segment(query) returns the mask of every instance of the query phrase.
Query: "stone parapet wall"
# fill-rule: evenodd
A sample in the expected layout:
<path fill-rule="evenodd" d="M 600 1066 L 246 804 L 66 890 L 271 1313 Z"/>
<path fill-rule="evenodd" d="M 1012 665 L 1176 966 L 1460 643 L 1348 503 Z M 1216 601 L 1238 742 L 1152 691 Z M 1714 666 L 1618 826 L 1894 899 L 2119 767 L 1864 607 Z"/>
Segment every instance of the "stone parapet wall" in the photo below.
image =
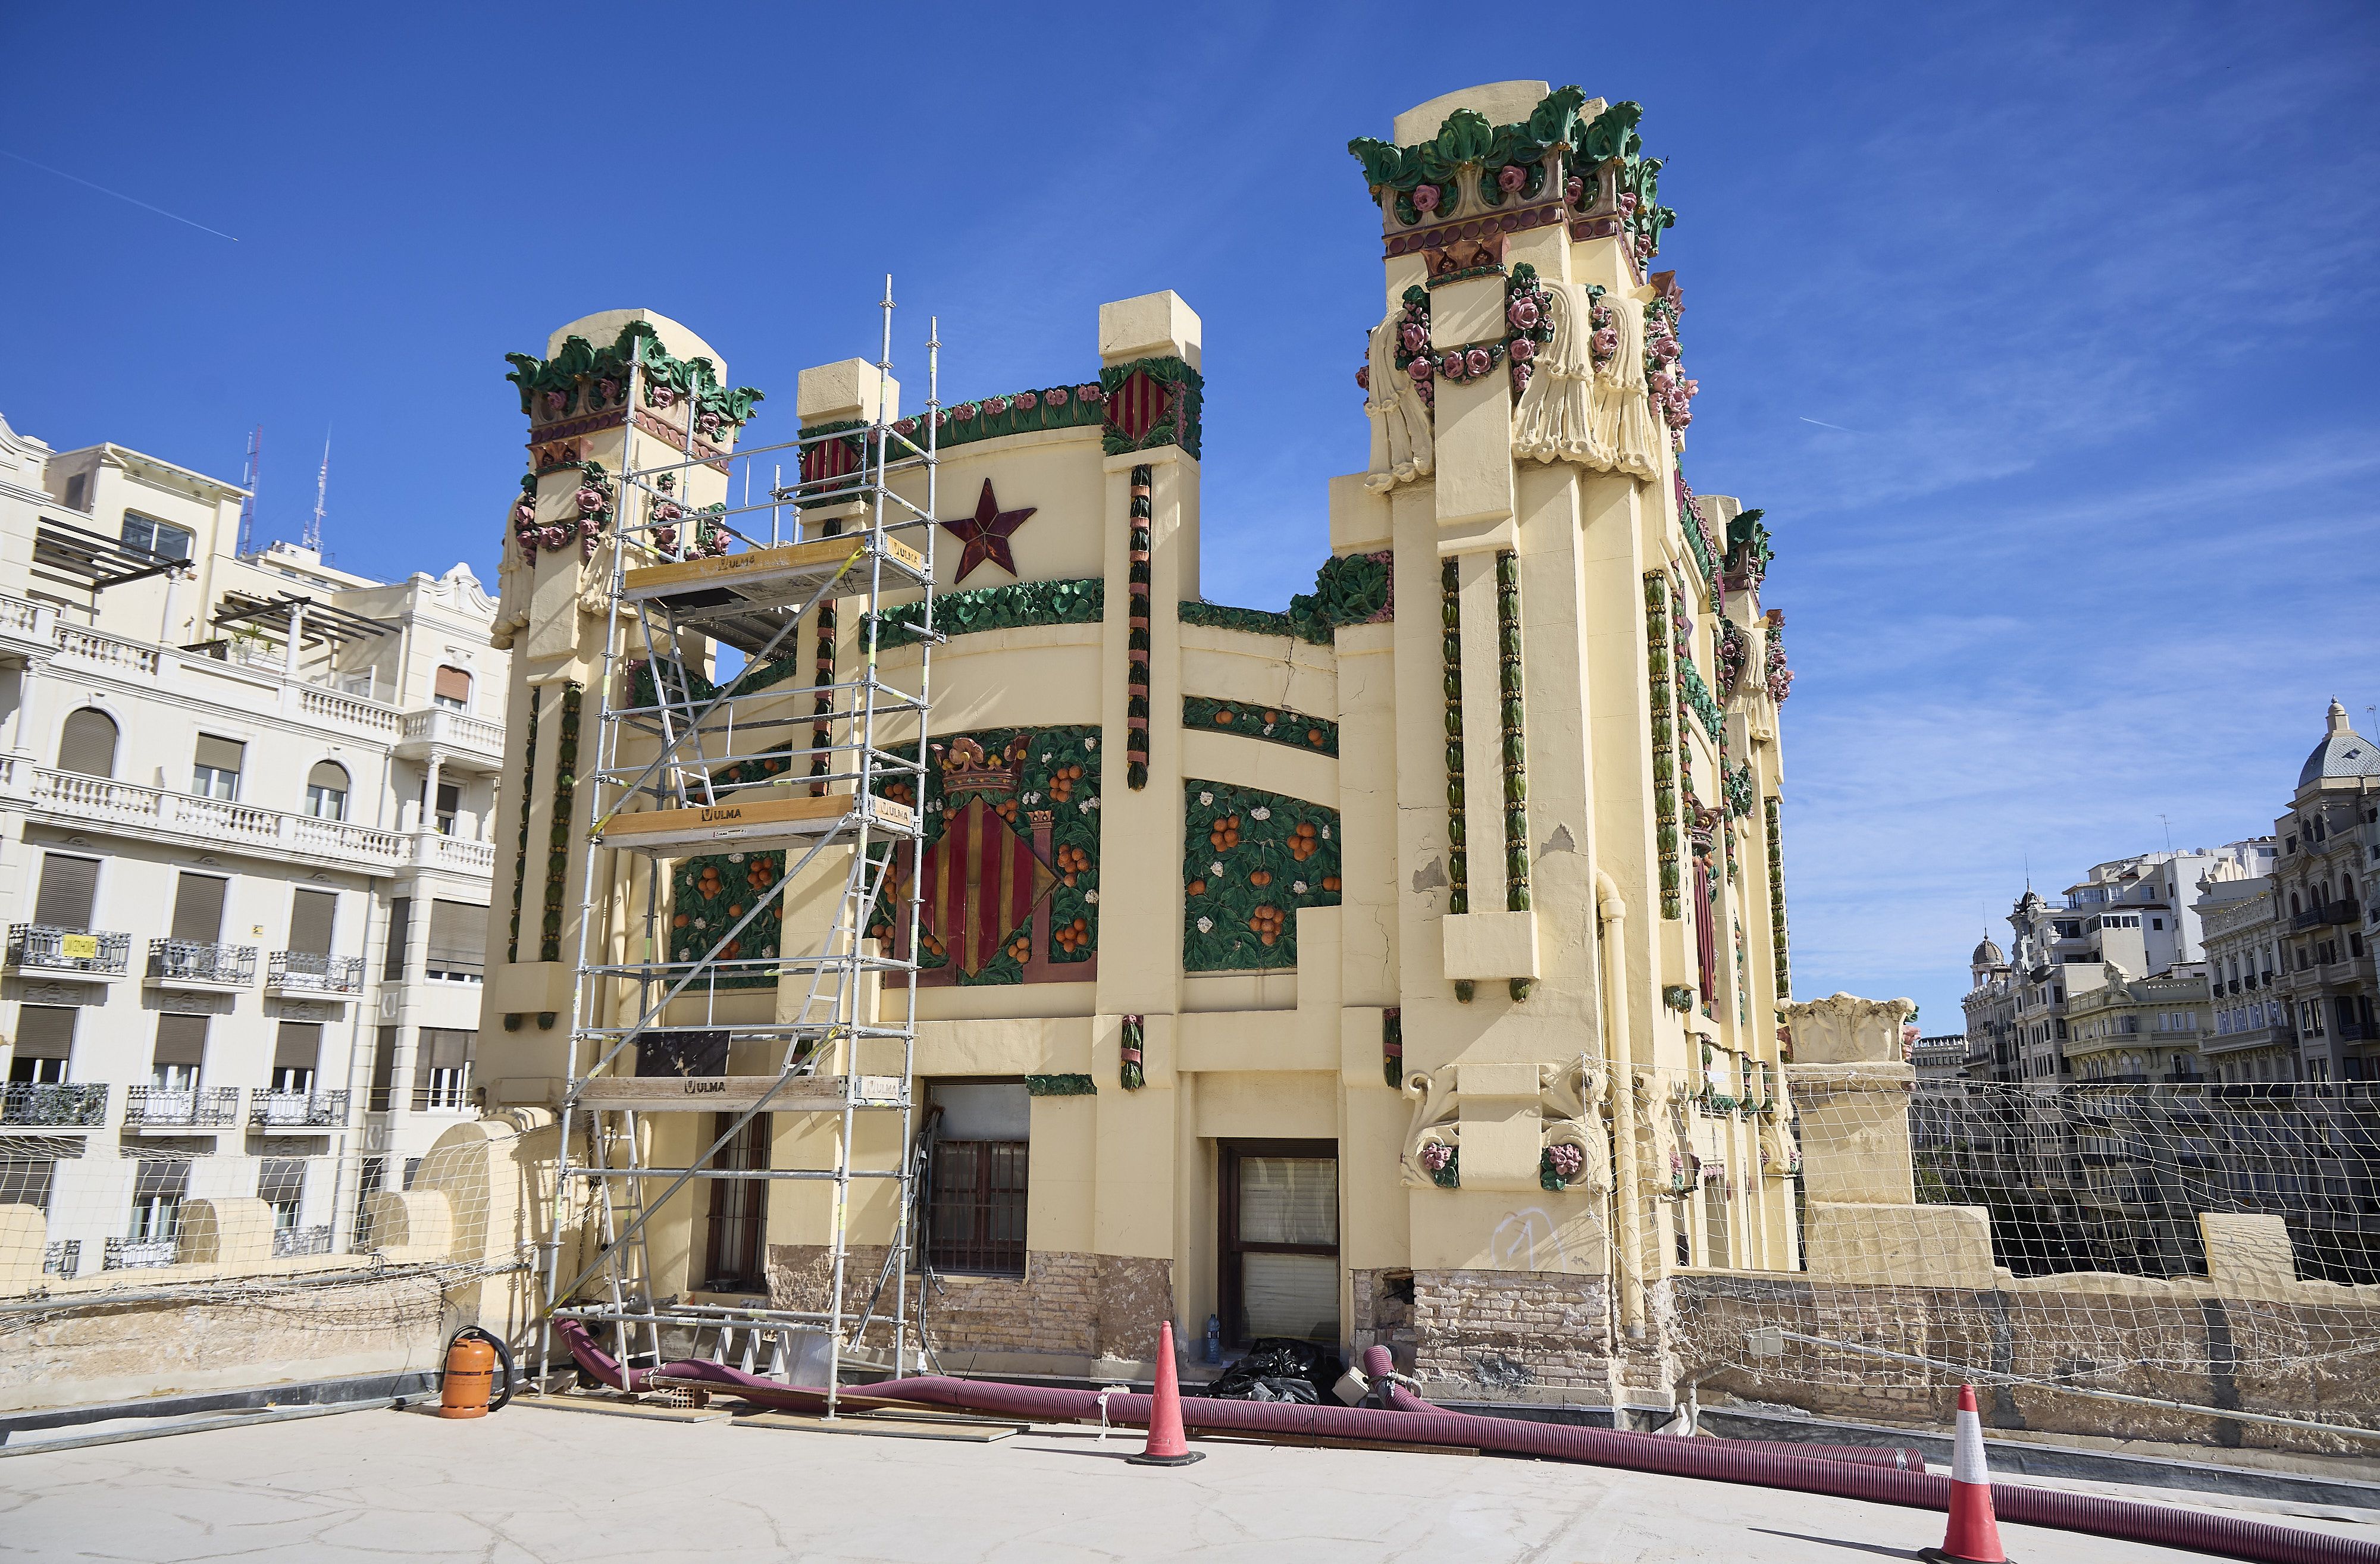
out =
<path fill-rule="evenodd" d="M 1791 1405 L 1821 1416 L 1941 1428 L 1955 1412 L 1960 1374 L 1869 1352 L 1778 1339 L 1765 1352 L 1755 1335 L 1771 1328 L 1948 1364 L 1984 1365 L 2021 1381 L 1981 1387 L 1986 1425 L 2063 1434 L 2316 1452 L 2369 1453 L 2369 1440 L 2063 1392 L 2058 1385 L 2319 1422 L 2380 1427 L 2380 1379 L 2369 1346 L 2380 1334 L 2380 1290 L 2293 1284 L 2294 1298 L 2226 1296 L 2204 1279 L 2158 1279 L 2096 1274 L 2014 1279 L 1982 1289 L 1877 1285 L 1742 1273 L 1679 1276 L 1660 1284 L 1683 1377 L 1701 1380 L 1705 1395 Z"/>
<path fill-rule="evenodd" d="M 56 1289 L 56 1312 L 17 1315 L 0 1337 L 0 1413 L 439 1368 L 451 1334 L 479 1317 L 479 1279 L 430 1268 L 395 1272 L 357 1269 L 352 1280 L 332 1279 L 349 1265 L 284 1267 L 279 1275 L 192 1276 L 228 1267 L 190 1266 L 105 1274 L 110 1279 L 137 1276 L 169 1294 L 113 1299 L 103 1291 Z"/>

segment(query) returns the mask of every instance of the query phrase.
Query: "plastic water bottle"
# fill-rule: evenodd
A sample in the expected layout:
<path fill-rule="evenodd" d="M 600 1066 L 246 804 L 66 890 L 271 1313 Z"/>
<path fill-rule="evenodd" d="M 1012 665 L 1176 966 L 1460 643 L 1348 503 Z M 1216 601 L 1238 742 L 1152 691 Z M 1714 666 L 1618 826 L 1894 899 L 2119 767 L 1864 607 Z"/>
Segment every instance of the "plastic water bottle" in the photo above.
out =
<path fill-rule="evenodd" d="M 1208 1365 L 1220 1364 L 1221 1361 L 1221 1348 L 1220 1317 L 1211 1312 L 1206 1325 L 1202 1361 Z"/>

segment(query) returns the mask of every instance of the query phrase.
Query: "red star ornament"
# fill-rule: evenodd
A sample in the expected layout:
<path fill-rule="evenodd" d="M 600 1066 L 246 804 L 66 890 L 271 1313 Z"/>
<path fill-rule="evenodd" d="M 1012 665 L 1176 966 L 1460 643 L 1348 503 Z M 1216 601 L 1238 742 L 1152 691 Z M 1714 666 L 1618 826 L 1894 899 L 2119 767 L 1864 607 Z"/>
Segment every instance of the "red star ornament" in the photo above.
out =
<path fill-rule="evenodd" d="M 1008 540 L 1015 529 L 1037 510 L 1037 506 L 1002 512 L 995 498 L 991 479 L 985 479 L 974 515 L 957 520 L 943 520 L 940 524 L 964 542 L 965 550 L 955 580 L 962 581 L 978 565 L 988 562 L 1005 570 L 1014 576 L 1019 575 Z"/>

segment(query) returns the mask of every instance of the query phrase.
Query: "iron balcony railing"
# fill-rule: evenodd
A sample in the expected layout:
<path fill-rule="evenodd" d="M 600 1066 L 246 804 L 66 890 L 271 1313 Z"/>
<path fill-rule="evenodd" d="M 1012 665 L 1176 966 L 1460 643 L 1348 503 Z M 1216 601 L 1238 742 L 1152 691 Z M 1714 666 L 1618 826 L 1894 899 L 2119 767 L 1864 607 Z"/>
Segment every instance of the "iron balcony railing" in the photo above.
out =
<path fill-rule="evenodd" d="M 51 1127 L 99 1127 L 104 1124 L 110 1086 L 105 1084 L 61 1083 L 18 1083 L 0 1087 L 0 1124 Z"/>
<path fill-rule="evenodd" d="M 442 1081 L 429 1085 L 417 1084 L 412 1094 L 412 1108 L 414 1111 L 463 1111 L 474 1106 L 471 1086 L 458 1079 L 454 1082 Z"/>
<path fill-rule="evenodd" d="M 66 1277 L 74 1277 L 79 1269 L 81 1245 L 79 1240 L 52 1241 L 45 1246 L 43 1274 Z"/>
<path fill-rule="evenodd" d="M 259 1090 L 252 1094 L 250 1103 L 250 1124 L 260 1128 L 339 1128 L 346 1125 L 350 1094 L 345 1089 L 321 1092 L 272 1091 Z"/>
<path fill-rule="evenodd" d="M 130 936 L 123 932 L 91 930 L 22 922 L 9 927 L 6 960 L 7 965 L 20 969 L 71 972 L 107 976 L 123 976 L 128 970 Z"/>
<path fill-rule="evenodd" d="M 104 1240 L 103 1268 L 108 1270 L 168 1266 L 176 1262 L 179 1240 L 175 1237 L 110 1237 Z"/>
<path fill-rule="evenodd" d="M 285 1257 L 331 1254 L 333 1243 L 333 1228 L 325 1225 L 276 1229 L 273 1240 L 273 1253 L 275 1257 Z"/>
<path fill-rule="evenodd" d="M 136 1085 L 128 1087 L 124 1123 L 128 1126 L 231 1127 L 238 1121 L 239 1087 L 174 1088 Z"/>
<path fill-rule="evenodd" d="M 363 985 L 365 962 L 362 957 L 285 951 L 271 953 L 266 985 L 271 988 L 342 994 L 359 994 Z"/>
<path fill-rule="evenodd" d="M 237 946 L 156 937 L 150 941 L 146 976 L 150 980 L 190 981 L 226 986 L 245 986 L 254 981 L 258 951 L 254 946 Z"/>

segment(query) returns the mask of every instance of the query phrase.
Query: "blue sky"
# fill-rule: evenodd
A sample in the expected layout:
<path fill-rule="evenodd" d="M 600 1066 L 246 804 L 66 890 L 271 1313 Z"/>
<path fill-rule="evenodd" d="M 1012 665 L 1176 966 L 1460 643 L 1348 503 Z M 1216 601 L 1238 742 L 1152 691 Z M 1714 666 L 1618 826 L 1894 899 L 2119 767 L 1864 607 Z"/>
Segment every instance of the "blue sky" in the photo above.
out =
<path fill-rule="evenodd" d="M 942 316 L 946 395 L 980 394 L 1087 374 L 1099 302 L 1172 286 L 1206 321 L 1208 595 L 1278 607 L 1325 552 L 1324 480 L 1366 456 L 1354 369 L 1378 296 L 1374 219 L 1344 142 L 1439 91 L 1518 76 L 1638 101 L 1678 223 L 1662 253 L 1684 285 L 1686 363 L 1704 386 L 1686 467 L 1697 488 L 1767 507 L 1780 555 L 1769 583 L 1800 673 L 1785 726 L 1797 988 L 1911 995 L 1930 1032 L 1956 1027 L 1966 950 L 2032 874 L 2054 891 L 2093 861 L 2162 844 L 2210 844 L 2270 828 L 2334 693 L 2357 713 L 2377 702 L 2374 321 L 2380 266 L 2380 12 L 2367 5 L 1672 6 L 1622 15 L 1313 4 L 1289 7 L 452 7 L 30 8 L 10 18 L 11 111 L 0 124 L 1 278 L 15 309 L 0 365 L 0 414 L 62 448 L 108 438 L 236 479 L 249 427 L 266 426 L 263 530 L 296 535 L 327 425 L 334 441 L 328 542 L 344 566 L 387 576 L 468 558 L 489 580 L 521 439 L 501 356 L 592 309 L 639 304 L 687 321 L 771 396 L 756 436 L 787 427 L 799 367 L 874 350 L 876 288 L 889 269 L 905 303 L 895 357 L 915 362 L 927 309 Z M 235 243 L 29 165 L 28 158 L 229 235 Z"/>

